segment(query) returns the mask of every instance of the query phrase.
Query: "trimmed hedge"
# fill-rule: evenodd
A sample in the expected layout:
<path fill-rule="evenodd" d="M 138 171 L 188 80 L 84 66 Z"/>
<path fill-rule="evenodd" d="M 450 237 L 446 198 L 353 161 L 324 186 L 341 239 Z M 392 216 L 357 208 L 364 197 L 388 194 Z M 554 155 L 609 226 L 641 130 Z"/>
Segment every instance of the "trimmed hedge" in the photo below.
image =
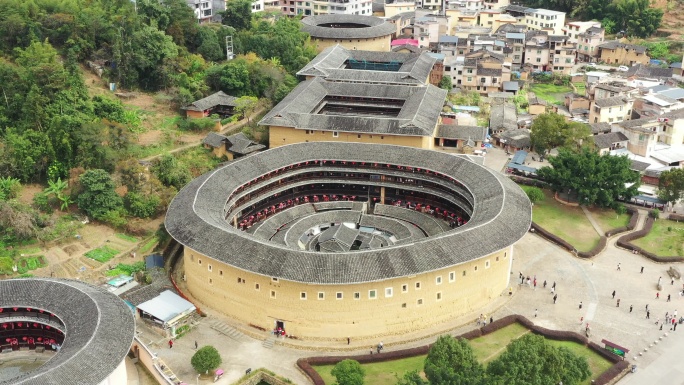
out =
<path fill-rule="evenodd" d="M 496 331 L 514 323 L 518 323 L 529 329 L 534 333 L 541 335 L 548 339 L 562 341 L 571 341 L 583 345 L 596 352 L 614 364 L 594 381 L 596 385 L 605 385 L 621 374 L 630 364 L 621 358 L 612 354 L 595 343 L 589 341 L 587 337 L 575 332 L 552 330 L 535 325 L 532 321 L 521 315 L 513 314 L 504 317 L 480 328 L 477 328 L 456 337 L 470 340 Z M 297 366 L 310 378 L 314 385 L 326 385 L 321 376 L 313 369 L 312 365 L 333 365 L 343 360 L 348 359 L 356 360 L 360 363 L 368 363 L 381 362 L 412 357 L 427 354 L 432 345 L 425 345 L 420 347 L 391 351 L 386 353 L 343 356 L 325 356 L 302 358 L 297 361 Z"/>
<path fill-rule="evenodd" d="M 619 238 L 616 243 L 620 247 L 637 252 L 656 262 L 665 263 L 676 262 L 680 262 L 684 261 L 684 256 L 666 257 L 662 257 L 647 251 L 642 248 L 631 243 L 631 241 L 644 237 L 651 231 L 655 219 L 650 216 L 648 216 L 645 221 L 644 226 L 642 229 L 625 235 Z"/>
<path fill-rule="evenodd" d="M 592 249 L 586 252 L 581 252 L 577 253 L 578 256 L 582 258 L 591 258 L 595 256 L 601 252 L 606 246 L 607 242 L 607 237 L 605 236 L 601 236 L 597 245 Z"/>
<path fill-rule="evenodd" d="M 669 220 L 673 220 L 677 222 L 682 221 L 684 221 L 684 215 L 682 214 L 680 214 L 670 213 L 668 217 Z"/>
<path fill-rule="evenodd" d="M 597 377 L 593 384 L 596 385 L 605 385 L 613 382 L 613 380 L 619 376 L 629 367 L 629 363 L 626 361 L 620 361 L 615 364 L 607 370 Z"/>
<path fill-rule="evenodd" d="M 543 188 L 550 188 L 551 186 L 550 184 L 542 180 L 523 177 L 515 175 L 510 175 L 509 178 L 518 184 Z"/>
<path fill-rule="evenodd" d="M 605 234 L 606 238 L 623 232 L 630 231 L 634 229 L 638 220 L 638 212 L 635 208 L 628 207 L 627 210 L 631 215 L 630 220 L 627 226 L 620 227 L 607 231 Z"/>

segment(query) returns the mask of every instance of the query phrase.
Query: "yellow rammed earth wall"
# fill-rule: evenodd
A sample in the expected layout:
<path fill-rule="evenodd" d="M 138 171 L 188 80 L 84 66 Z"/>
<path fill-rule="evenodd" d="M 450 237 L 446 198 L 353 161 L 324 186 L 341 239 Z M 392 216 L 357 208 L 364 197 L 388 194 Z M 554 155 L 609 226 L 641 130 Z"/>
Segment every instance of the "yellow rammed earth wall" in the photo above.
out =
<path fill-rule="evenodd" d="M 385 335 L 397 335 L 441 324 L 467 313 L 481 308 L 494 298 L 508 293 L 512 253 L 512 246 L 485 257 L 456 266 L 414 276 L 374 282 L 343 285 L 327 285 L 307 284 L 276 279 L 247 272 L 202 255 L 186 247 L 184 253 L 184 266 L 188 289 L 195 298 L 228 316 L 246 325 L 252 324 L 270 330 L 274 329 L 276 321 L 284 321 L 286 333 L 302 338 L 346 341 L 346 338 L 373 338 Z M 374 289 L 376 298 L 371 298 Z"/>
<path fill-rule="evenodd" d="M 374 38 L 360 39 L 328 39 L 311 37 L 311 41 L 314 45 L 319 53 L 330 46 L 334 46 L 338 44 L 350 50 L 359 50 L 376 51 L 389 52 L 391 49 L 390 42 L 391 44 L 391 35 L 383 36 Z"/>
<path fill-rule="evenodd" d="M 269 126 L 269 147 L 273 148 L 289 144 L 309 142 L 344 142 L 371 143 L 403 146 L 430 149 L 434 149 L 434 138 L 430 136 L 400 136 L 396 135 L 362 134 L 342 132 L 338 132 L 336 137 L 334 131 L 306 130 L 277 126 Z"/>

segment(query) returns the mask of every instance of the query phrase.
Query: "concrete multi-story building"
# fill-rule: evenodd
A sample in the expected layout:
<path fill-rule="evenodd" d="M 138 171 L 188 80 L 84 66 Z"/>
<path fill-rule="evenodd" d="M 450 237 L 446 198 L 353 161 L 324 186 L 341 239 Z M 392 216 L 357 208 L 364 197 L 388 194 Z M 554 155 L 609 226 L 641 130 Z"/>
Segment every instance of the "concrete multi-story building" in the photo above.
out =
<path fill-rule="evenodd" d="M 416 17 L 413 26 L 413 36 L 419 43 L 419 48 L 428 48 L 432 45 L 437 45 L 440 36 L 447 34 L 448 30 L 448 18 L 440 15 L 428 15 L 421 17 Z"/>
<path fill-rule="evenodd" d="M 213 0 L 186 0 L 188 5 L 193 9 L 195 16 L 199 23 L 210 22 L 214 16 L 213 4 Z M 225 5 L 224 8 L 225 11 Z"/>
<path fill-rule="evenodd" d="M 597 21 L 573 21 L 571 22 L 567 22 L 562 29 L 563 35 L 568 37 L 569 42 L 577 43 L 581 40 L 580 35 L 586 33 L 590 29 L 601 29 L 601 23 Z"/>
<path fill-rule="evenodd" d="M 484 9 L 500 9 L 510 5 L 510 0 L 484 0 Z"/>
<path fill-rule="evenodd" d="M 562 29 L 565 25 L 565 13 L 563 12 L 541 9 L 528 8 L 525 12 L 525 18 L 524 23 L 529 31 L 536 30 L 546 31 L 551 35 L 562 35 L 563 33 Z"/>
<path fill-rule="evenodd" d="M 306 16 L 310 16 L 331 14 L 363 15 L 368 16 L 372 15 L 372 0 L 280 0 L 281 11 L 286 15 L 291 16 L 301 15 Z"/>
<path fill-rule="evenodd" d="M 548 70 L 549 62 L 549 42 L 546 33 L 539 31 L 533 31 L 526 34 L 524 57 L 524 66 L 528 66 L 536 71 L 544 71 Z"/>
<path fill-rule="evenodd" d="M 393 2 L 384 2 L 384 17 L 389 19 L 399 14 L 407 12 L 413 12 L 416 10 L 415 1 L 395 1 Z"/>
<path fill-rule="evenodd" d="M 591 103 L 589 117 L 589 123 L 616 123 L 631 119 L 631 115 L 633 106 L 633 99 L 619 96 L 621 97 L 606 98 L 604 99 L 596 99 Z"/>
<path fill-rule="evenodd" d="M 604 37 L 605 31 L 603 28 L 593 27 L 589 27 L 585 32 L 578 34 L 577 57 L 579 61 L 590 62 L 598 59 L 598 46 L 604 42 Z"/>
<path fill-rule="evenodd" d="M 680 110 L 662 115 L 657 117 L 650 117 L 621 122 L 618 125 L 619 129 L 627 136 L 629 140 L 627 148 L 631 153 L 646 158 L 654 157 L 663 165 L 668 165 L 675 162 L 670 162 L 672 153 L 671 149 L 676 150 L 681 157 L 682 151 L 682 145 L 684 142 L 684 111 Z M 680 166 L 679 159 L 675 165 Z"/>
<path fill-rule="evenodd" d="M 640 64 L 645 65 L 649 63 L 650 59 L 646 52 L 646 48 L 645 46 L 622 43 L 617 40 L 605 42 L 597 46 L 598 50 L 598 54 L 597 54 L 599 61 L 609 64 L 618 65 L 623 65 L 632 66 L 636 64 Z"/>
<path fill-rule="evenodd" d="M 570 42 L 568 36 L 555 36 L 553 35 L 548 37 L 549 39 L 549 66 L 553 71 L 569 75 L 576 60 L 576 44 Z"/>

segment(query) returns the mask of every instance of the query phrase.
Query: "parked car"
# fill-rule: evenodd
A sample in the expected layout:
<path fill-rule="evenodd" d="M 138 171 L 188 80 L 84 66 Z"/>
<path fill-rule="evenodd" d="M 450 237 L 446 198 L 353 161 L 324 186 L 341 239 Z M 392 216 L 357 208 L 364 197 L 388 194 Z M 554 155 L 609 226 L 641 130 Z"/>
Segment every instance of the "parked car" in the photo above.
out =
<path fill-rule="evenodd" d="M 597 63 L 593 62 L 591 62 L 587 64 L 587 66 L 592 67 L 596 67 L 597 65 Z"/>
<path fill-rule="evenodd" d="M 623 65 L 618 67 L 618 71 L 620 71 L 625 72 L 629 70 L 629 67 Z"/>

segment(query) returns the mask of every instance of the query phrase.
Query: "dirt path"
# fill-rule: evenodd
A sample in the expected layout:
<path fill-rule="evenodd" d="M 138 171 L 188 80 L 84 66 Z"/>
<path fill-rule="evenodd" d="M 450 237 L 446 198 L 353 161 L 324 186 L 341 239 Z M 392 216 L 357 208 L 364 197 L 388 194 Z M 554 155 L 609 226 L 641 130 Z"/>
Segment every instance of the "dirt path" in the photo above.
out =
<path fill-rule="evenodd" d="M 267 107 L 261 107 L 250 115 L 249 119 L 243 119 L 235 124 L 224 126 L 219 133 L 224 134 L 236 131 L 248 124 L 251 120 L 255 118 L 265 111 L 266 111 Z M 204 140 L 205 135 L 200 135 L 198 134 L 190 143 L 166 152 L 165 154 L 170 154 L 181 152 L 188 149 L 196 146 L 201 145 L 203 138 Z M 160 157 L 164 154 L 159 154 L 140 159 L 140 161 L 151 161 Z"/>

